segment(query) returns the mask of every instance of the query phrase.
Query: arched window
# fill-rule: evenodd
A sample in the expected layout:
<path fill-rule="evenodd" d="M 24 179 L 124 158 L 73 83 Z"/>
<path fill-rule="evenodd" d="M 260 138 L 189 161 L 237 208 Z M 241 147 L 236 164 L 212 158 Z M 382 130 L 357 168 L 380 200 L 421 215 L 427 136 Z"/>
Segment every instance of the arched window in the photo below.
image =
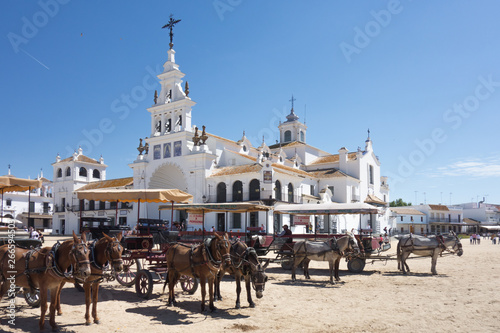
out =
<path fill-rule="evenodd" d="M 282 201 L 282 195 L 281 184 L 279 180 L 276 180 L 275 185 L 275 200 L 277 200 Z"/>
<path fill-rule="evenodd" d="M 217 185 L 217 202 L 219 203 L 223 203 L 227 201 L 226 196 L 226 184 L 223 182 L 222 182 Z"/>
<path fill-rule="evenodd" d="M 232 201 L 234 202 L 243 201 L 243 186 L 241 181 L 237 181 L 233 183 L 233 190 Z"/>
<path fill-rule="evenodd" d="M 260 200 L 260 184 L 259 180 L 255 179 L 254 179 L 250 182 L 249 188 L 250 192 L 249 195 L 249 200 Z"/>
<path fill-rule="evenodd" d="M 61 178 L 62 176 L 62 170 L 60 167 L 57 171 L 57 178 Z"/>
<path fill-rule="evenodd" d="M 304 132 L 302 131 L 300 131 L 300 141 L 302 142 L 306 141 L 304 139 Z"/>
<path fill-rule="evenodd" d="M 79 172 L 79 176 L 83 177 L 87 177 L 87 172 L 86 168 L 82 167 L 80 167 Z"/>
<path fill-rule="evenodd" d="M 291 132 L 292 131 L 289 130 L 285 131 L 284 136 L 284 142 L 290 142 L 291 140 Z"/>
<path fill-rule="evenodd" d="M 288 185 L 288 201 L 289 203 L 293 203 L 294 202 L 293 189 L 294 191 L 293 186 L 290 182 Z"/>
<path fill-rule="evenodd" d="M 68 166 L 66 169 L 65 176 L 66 174 L 66 178 L 67 177 L 71 176 L 71 168 Z"/>
<path fill-rule="evenodd" d="M 100 177 L 100 171 L 96 169 L 94 169 L 93 172 L 93 178 L 95 179 L 99 179 Z"/>

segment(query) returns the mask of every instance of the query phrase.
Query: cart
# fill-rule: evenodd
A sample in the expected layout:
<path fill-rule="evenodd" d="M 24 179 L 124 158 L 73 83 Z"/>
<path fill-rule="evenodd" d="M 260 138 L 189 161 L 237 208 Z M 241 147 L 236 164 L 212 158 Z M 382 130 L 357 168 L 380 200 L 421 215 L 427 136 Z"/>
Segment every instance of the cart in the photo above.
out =
<path fill-rule="evenodd" d="M 169 225 L 166 221 L 146 218 L 140 218 L 140 202 L 170 202 L 173 206 L 174 202 L 190 202 L 193 196 L 178 189 L 143 189 L 109 188 L 105 189 L 87 190 L 77 191 L 78 198 L 97 201 L 128 202 L 137 203 L 137 224 L 134 234 L 125 236 L 122 240 L 125 250 L 122 256 L 123 264 L 123 270 L 115 275 L 116 279 L 121 285 L 130 287 L 135 285 L 137 295 L 146 299 L 151 296 L 154 284 L 161 283 L 166 280 L 167 272 L 167 263 L 165 257 L 166 252 L 171 244 L 178 241 L 178 233 L 169 230 Z M 198 286 L 198 280 L 183 276 L 180 280 L 182 288 L 189 293 L 194 293 Z"/>
<path fill-rule="evenodd" d="M 14 244 L 18 247 L 29 249 L 30 248 L 40 248 L 42 245 L 42 241 L 38 239 L 30 239 L 28 232 L 14 228 L 10 230 L 14 230 L 14 237 L 13 235 Z M 16 287 L 16 293 L 23 294 L 24 298 L 28 305 L 35 308 L 40 306 L 41 301 L 40 296 L 39 290 L 35 289 L 32 293 L 29 288 L 24 288 Z M 0 246 L 2 245 L 9 244 L 10 233 L 8 227 L 0 227 Z"/>
<path fill-rule="evenodd" d="M 123 270 L 115 275 L 117 280 L 121 285 L 128 287 L 135 286 L 136 293 L 139 297 L 147 299 L 151 296 L 154 284 L 160 284 L 165 282 L 167 277 L 167 271 L 166 252 L 171 245 L 176 243 L 179 239 L 179 231 L 168 231 L 168 225 L 165 221 L 152 219 L 139 219 L 137 226 L 137 234 L 129 235 L 122 239 L 125 248 L 125 252 L 122 256 L 123 262 Z M 195 293 L 199 284 L 197 280 L 188 276 L 182 275 L 179 281 L 183 290 L 191 294 Z"/>

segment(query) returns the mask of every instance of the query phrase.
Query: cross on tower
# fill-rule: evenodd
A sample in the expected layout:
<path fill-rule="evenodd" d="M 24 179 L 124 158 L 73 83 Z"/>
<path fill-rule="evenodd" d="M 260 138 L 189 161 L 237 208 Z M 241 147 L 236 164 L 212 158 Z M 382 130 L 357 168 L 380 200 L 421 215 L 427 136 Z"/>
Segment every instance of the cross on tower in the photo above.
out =
<path fill-rule="evenodd" d="M 294 101 L 297 100 L 293 97 L 293 93 L 292 96 L 291 100 L 288 101 L 291 101 L 292 108 L 291 108 L 293 111 L 294 107 Z"/>
<path fill-rule="evenodd" d="M 169 34 L 170 38 L 170 42 L 169 44 L 171 50 L 173 47 L 173 29 L 174 25 L 180 22 L 182 20 L 176 20 L 173 18 L 173 14 L 171 14 L 168 23 L 161 28 L 167 28 L 170 30 Z"/>

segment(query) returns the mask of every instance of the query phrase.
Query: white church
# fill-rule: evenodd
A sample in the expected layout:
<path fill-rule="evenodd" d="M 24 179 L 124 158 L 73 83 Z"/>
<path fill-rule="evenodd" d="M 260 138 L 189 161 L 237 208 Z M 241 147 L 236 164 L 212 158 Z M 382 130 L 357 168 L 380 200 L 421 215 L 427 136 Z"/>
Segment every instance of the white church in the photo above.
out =
<path fill-rule="evenodd" d="M 380 160 L 375 155 L 369 133 L 363 149 L 350 152 L 343 146 L 332 147 L 337 153 L 329 153 L 307 144 L 307 126 L 300 121 L 293 108 L 293 97 L 290 113 L 278 126 L 280 135 L 279 142 L 269 146 L 264 142 L 257 148 L 244 136 L 234 141 L 208 132 L 193 125 L 193 118 L 196 114 L 195 102 L 189 97 L 188 83 L 182 84 L 185 74 L 181 72 L 175 58 L 175 52 L 171 44 L 163 72 L 158 75 L 161 87 L 158 95 L 155 91 L 154 105 L 147 109 L 151 117 L 151 123 L 140 144 L 137 159 L 128 165 L 133 169 L 133 176 L 129 178 L 106 180 L 106 166 L 101 158 L 97 160 L 85 156 L 80 148 L 70 157 L 62 160 L 59 155 L 53 164 L 56 213 L 53 220 L 53 228 L 67 234 L 79 229 L 79 217 L 108 217 L 116 224 L 123 224 L 134 227 L 137 222 L 137 205 L 126 204 L 119 207 L 112 203 L 78 202 L 74 190 L 113 187 L 141 189 L 176 188 L 192 194 L 195 203 L 256 202 L 273 206 L 282 203 L 300 204 L 329 202 L 344 203 L 362 202 L 372 204 L 378 208 L 378 214 L 317 216 L 303 219 L 288 215 L 274 214 L 273 210 L 247 213 L 210 213 L 205 215 L 205 227 L 208 231 L 212 226 L 219 231 L 245 231 L 244 227 L 258 227 L 262 225 L 269 232 L 280 231 L 283 224 L 288 224 L 293 233 L 304 233 L 308 231 L 330 233 L 344 232 L 348 230 L 370 230 L 379 234 L 388 224 L 389 188 L 386 177 L 380 175 Z M 171 211 L 158 211 L 159 203 L 141 204 L 139 217 L 171 220 Z M 184 211 L 174 210 L 172 222 L 184 222 L 189 230 L 199 230 L 199 221 Z M 75 212 L 80 206 L 84 212 Z"/>

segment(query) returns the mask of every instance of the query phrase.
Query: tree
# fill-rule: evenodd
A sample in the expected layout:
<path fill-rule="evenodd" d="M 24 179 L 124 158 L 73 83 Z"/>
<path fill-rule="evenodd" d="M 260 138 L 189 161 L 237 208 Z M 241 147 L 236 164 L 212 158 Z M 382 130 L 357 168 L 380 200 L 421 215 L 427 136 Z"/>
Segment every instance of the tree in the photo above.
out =
<path fill-rule="evenodd" d="M 411 202 L 406 203 L 400 198 L 396 200 L 390 202 L 390 207 L 395 207 L 406 206 L 410 206 L 412 205 Z"/>

